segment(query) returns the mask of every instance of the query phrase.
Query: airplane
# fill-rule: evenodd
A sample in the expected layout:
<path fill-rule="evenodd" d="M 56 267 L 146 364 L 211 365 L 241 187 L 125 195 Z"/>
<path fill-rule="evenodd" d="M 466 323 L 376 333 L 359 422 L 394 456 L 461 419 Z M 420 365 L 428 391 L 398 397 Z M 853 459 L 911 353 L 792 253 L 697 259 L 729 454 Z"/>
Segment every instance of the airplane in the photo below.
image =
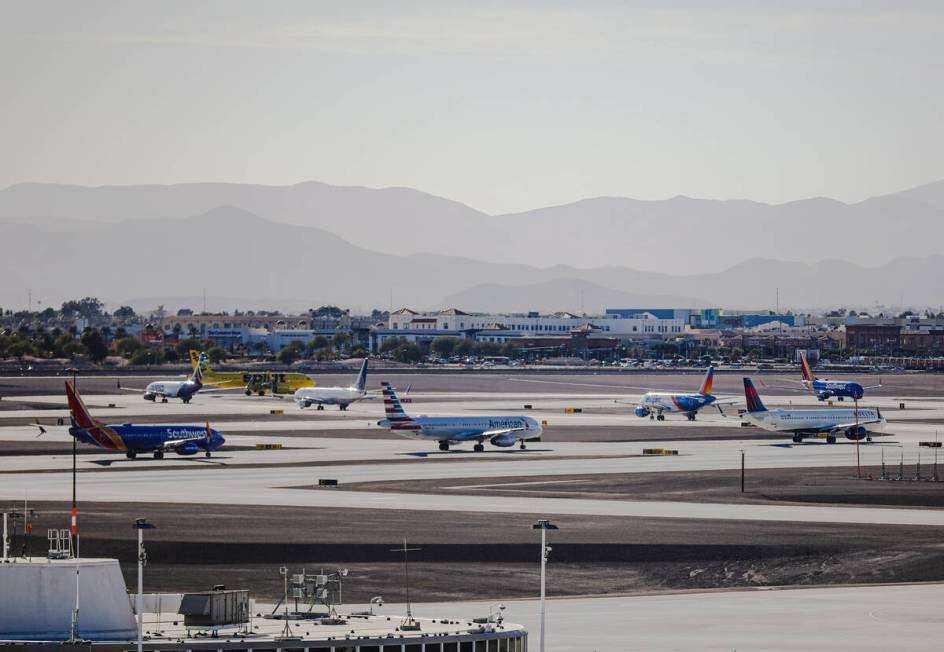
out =
<path fill-rule="evenodd" d="M 778 408 L 770 410 L 765 407 L 750 378 L 743 379 L 747 410 L 741 415 L 746 421 L 765 430 L 791 434 L 794 443 L 802 443 L 804 436 L 825 434 L 827 443 L 834 444 L 839 434 L 853 441 L 864 439 L 871 441 L 870 432 L 882 430 L 887 422 L 878 408 L 816 408 L 799 410 Z"/>
<path fill-rule="evenodd" d="M 510 447 L 518 443 L 521 449 L 526 449 L 525 442 L 539 438 L 544 430 L 535 419 L 525 416 L 453 416 L 435 417 L 425 416 L 411 417 L 405 413 L 392 385 L 386 382 L 382 382 L 386 418 L 376 424 L 409 438 L 438 441 L 440 451 L 449 451 L 451 443 L 476 442 L 473 448 L 475 452 L 484 452 L 484 441 L 489 440 L 491 444 L 500 447 Z"/>
<path fill-rule="evenodd" d="M 288 393 L 304 387 L 315 387 L 315 382 L 305 374 L 299 373 L 285 373 L 265 371 L 251 372 L 216 372 L 211 369 L 208 363 L 204 363 L 204 381 L 221 389 L 244 389 L 246 395 L 250 396 L 255 393 L 262 397 L 269 391 L 276 393 Z M 189 353 L 193 369 L 196 369 L 200 352 L 191 349 Z"/>
<path fill-rule="evenodd" d="M 842 402 L 846 397 L 856 400 L 863 398 L 866 389 L 881 388 L 881 384 L 863 387 L 860 383 L 848 381 L 836 381 L 816 378 L 813 374 L 805 355 L 801 350 L 800 354 L 802 373 L 802 380 L 795 382 L 800 382 L 807 390 L 816 395 L 819 401 L 824 401 L 831 397 L 835 397 Z"/>
<path fill-rule="evenodd" d="M 642 400 L 635 406 L 634 413 L 639 418 L 649 417 L 661 421 L 665 419 L 663 412 L 677 412 L 684 413 L 690 421 L 694 421 L 697 413 L 701 409 L 708 406 L 715 406 L 724 417 L 720 406 L 724 404 L 731 404 L 739 400 L 734 398 L 721 399 L 711 394 L 714 371 L 714 367 L 709 367 L 697 393 L 657 392 L 650 391 L 643 395 Z"/>
<path fill-rule="evenodd" d="M 135 459 L 138 454 L 152 452 L 155 459 L 163 459 L 165 452 L 171 451 L 183 456 L 194 455 L 202 451 L 208 457 L 225 443 L 224 438 L 206 422 L 206 427 L 186 425 L 137 425 L 131 424 L 107 425 L 91 416 L 85 404 L 69 380 L 65 384 L 70 412 L 69 434 L 81 443 L 91 444 L 112 452 L 124 452 L 127 458 Z"/>
<path fill-rule="evenodd" d="M 119 380 L 118 389 L 125 391 L 138 391 L 143 392 L 143 399 L 155 402 L 159 396 L 162 403 L 167 403 L 169 398 L 180 398 L 184 404 L 189 403 L 194 394 L 204 389 L 203 377 L 206 361 L 206 354 L 201 353 L 198 359 L 198 363 L 189 379 L 182 381 L 156 381 L 149 384 L 142 390 L 122 387 Z M 220 391 L 219 387 L 214 389 L 205 391 Z"/>
<path fill-rule="evenodd" d="M 368 367 L 368 358 L 365 358 L 354 385 L 347 387 L 305 387 L 294 391 L 293 399 L 302 409 L 315 404 L 318 410 L 323 410 L 325 405 L 338 405 L 340 410 L 345 411 L 351 403 L 362 400 L 375 398 L 369 395 L 366 386 L 366 382 Z"/>

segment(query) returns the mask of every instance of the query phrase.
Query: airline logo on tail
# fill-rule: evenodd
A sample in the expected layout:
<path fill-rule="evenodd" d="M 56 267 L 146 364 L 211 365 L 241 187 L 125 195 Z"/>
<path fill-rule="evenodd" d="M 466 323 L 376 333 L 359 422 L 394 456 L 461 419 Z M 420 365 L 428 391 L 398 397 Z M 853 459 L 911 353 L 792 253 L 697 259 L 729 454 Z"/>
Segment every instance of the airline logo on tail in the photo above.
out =
<path fill-rule="evenodd" d="M 800 354 L 803 382 L 809 389 L 812 385 L 812 382 L 816 379 L 812 372 L 808 362 L 804 353 L 801 350 Z"/>
<path fill-rule="evenodd" d="M 365 357 L 360 371 L 355 384 L 355 389 L 363 392 L 366 388 L 368 365 L 368 358 Z"/>
<path fill-rule="evenodd" d="M 709 367 L 704 378 L 700 388 L 699 393 L 704 396 L 711 396 L 714 372 L 714 367 Z"/>
<path fill-rule="evenodd" d="M 194 367 L 191 379 L 193 383 L 202 384 L 204 374 L 207 369 L 206 354 L 201 352 Z"/>
<path fill-rule="evenodd" d="M 749 412 L 764 412 L 766 409 L 759 395 L 750 378 L 745 377 L 743 380 L 748 413 Z"/>
<path fill-rule="evenodd" d="M 111 429 L 92 417 L 84 403 L 70 381 L 66 381 L 65 386 L 73 428 L 80 430 L 88 435 L 95 443 L 103 448 L 111 450 L 126 450 L 126 446 L 120 437 Z"/>
<path fill-rule="evenodd" d="M 388 382 L 381 382 L 384 401 L 384 406 L 387 424 L 393 430 L 416 430 L 420 426 L 412 425 L 414 421 L 410 416 L 405 413 L 393 387 Z"/>

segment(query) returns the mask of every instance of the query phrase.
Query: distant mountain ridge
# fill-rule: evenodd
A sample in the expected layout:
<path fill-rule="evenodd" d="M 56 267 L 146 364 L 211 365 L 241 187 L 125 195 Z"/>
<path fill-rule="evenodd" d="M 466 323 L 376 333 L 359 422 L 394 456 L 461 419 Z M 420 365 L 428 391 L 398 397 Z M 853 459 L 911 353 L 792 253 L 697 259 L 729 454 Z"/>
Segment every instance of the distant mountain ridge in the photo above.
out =
<path fill-rule="evenodd" d="M 406 306 L 418 309 L 460 308 L 487 311 L 560 310 L 598 312 L 607 307 L 722 306 L 732 308 L 761 308 L 773 306 L 775 287 L 780 289 L 781 305 L 800 307 L 867 305 L 876 301 L 894 303 L 901 299 L 916 305 L 944 304 L 939 278 L 944 256 L 902 257 L 879 267 L 864 267 L 833 259 L 810 264 L 751 258 L 714 274 L 678 275 L 645 272 L 622 266 L 602 266 L 586 269 L 565 265 L 539 267 L 518 263 L 489 263 L 466 257 L 427 254 L 394 255 L 360 247 L 327 230 L 271 222 L 240 208 L 227 206 L 186 218 L 135 218 L 116 223 L 73 220 L 63 229 L 62 218 L 0 219 L 5 246 L 0 265 L 0 306 L 21 308 L 28 288 L 48 306 L 76 296 L 95 295 L 109 302 L 132 301 L 137 297 L 187 297 L 186 307 L 200 308 L 191 301 L 205 288 L 211 296 L 225 296 L 245 303 L 225 309 L 274 306 L 296 310 L 331 303 L 361 310 Z"/>
<path fill-rule="evenodd" d="M 88 187 L 30 183 L 15 185 L 0 191 L 0 218 L 57 217 L 112 222 L 133 219 L 190 217 L 229 204 L 274 222 L 322 229 L 366 249 L 400 256 L 428 252 L 498 263 L 513 262 L 542 267 L 562 262 L 577 268 L 616 266 L 675 274 L 715 273 L 756 256 L 810 263 L 836 257 L 865 266 L 885 264 L 900 256 L 928 256 L 944 253 L 944 185 L 943 181 L 851 204 L 821 197 L 774 205 L 746 200 L 708 200 L 677 196 L 667 200 L 647 201 L 616 197 L 600 197 L 512 214 L 491 216 L 463 204 L 408 188 L 369 188 L 309 182 L 288 186 L 273 186 L 221 183 Z"/>

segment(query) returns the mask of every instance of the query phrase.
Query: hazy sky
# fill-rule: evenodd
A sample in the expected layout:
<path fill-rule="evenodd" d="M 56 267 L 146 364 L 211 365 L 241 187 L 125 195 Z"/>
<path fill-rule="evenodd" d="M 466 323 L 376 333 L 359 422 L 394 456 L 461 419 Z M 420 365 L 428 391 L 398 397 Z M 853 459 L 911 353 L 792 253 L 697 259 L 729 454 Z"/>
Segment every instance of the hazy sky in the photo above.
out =
<path fill-rule="evenodd" d="M 743 197 L 776 202 L 821 195 L 852 201 L 944 178 L 944 83 L 944 4 L 895 2 L 425 2 L 0 2 L 0 81 L 0 187 L 21 181 L 109 184 L 223 181 L 287 184 L 310 179 L 339 184 L 417 187 L 497 214 L 599 195 L 663 198 L 678 194 L 719 198 Z"/>

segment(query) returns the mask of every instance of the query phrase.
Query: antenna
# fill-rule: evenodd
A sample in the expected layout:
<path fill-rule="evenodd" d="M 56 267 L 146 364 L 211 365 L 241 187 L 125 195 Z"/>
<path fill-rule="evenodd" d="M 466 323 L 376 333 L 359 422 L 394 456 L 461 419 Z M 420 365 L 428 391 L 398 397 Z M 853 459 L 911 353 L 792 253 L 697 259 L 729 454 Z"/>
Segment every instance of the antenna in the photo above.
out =
<path fill-rule="evenodd" d="M 420 551 L 422 548 L 409 548 L 407 544 L 407 540 L 404 536 L 402 547 L 391 549 L 392 552 L 403 552 L 407 614 L 406 615 L 407 619 L 405 623 L 401 625 L 400 630 L 419 630 L 420 626 L 415 621 L 412 614 L 410 592 L 408 552 L 413 551 Z"/>

